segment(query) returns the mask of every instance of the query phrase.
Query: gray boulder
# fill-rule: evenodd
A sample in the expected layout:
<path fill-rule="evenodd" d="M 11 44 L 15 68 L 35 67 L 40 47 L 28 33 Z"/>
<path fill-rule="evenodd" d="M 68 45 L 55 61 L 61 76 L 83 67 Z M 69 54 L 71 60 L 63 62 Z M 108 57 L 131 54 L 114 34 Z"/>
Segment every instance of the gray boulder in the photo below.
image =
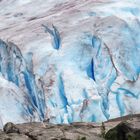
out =
<path fill-rule="evenodd" d="M 4 132 L 8 134 L 9 133 L 19 133 L 19 130 L 16 125 L 10 122 L 9 122 L 5 124 L 4 129 L 3 127 Z"/>

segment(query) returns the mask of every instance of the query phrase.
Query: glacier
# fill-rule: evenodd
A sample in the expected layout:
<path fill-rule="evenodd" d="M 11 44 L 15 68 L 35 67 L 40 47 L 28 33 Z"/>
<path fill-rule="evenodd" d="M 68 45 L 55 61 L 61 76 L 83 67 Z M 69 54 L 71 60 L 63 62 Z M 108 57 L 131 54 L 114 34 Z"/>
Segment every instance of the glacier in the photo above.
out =
<path fill-rule="evenodd" d="M 75 1 L 61 0 L 56 1 L 54 0 L 37 0 L 4 0 L 0 2 L 0 18 L 2 22 L 0 24 L 0 107 L 0 129 L 5 123 L 10 121 L 16 123 L 48 120 L 51 123 L 59 124 L 60 123 L 68 123 L 80 121 L 85 122 L 102 122 L 114 118 L 127 115 L 140 113 L 140 29 L 140 0 L 92 0 L 79 0 Z"/>

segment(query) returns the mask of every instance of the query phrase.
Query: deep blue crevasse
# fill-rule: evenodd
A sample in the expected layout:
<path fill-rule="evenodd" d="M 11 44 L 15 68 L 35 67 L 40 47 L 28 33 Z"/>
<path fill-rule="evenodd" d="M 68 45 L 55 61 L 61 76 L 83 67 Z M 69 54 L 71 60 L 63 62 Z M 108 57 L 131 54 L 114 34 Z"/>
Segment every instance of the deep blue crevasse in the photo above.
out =
<path fill-rule="evenodd" d="M 64 105 L 65 110 L 67 113 L 67 107 L 68 103 L 67 98 L 65 94 L 65 92 L 63 80 L 61 74 L 59 76 L 58 86 L 59 90 L 59 94 L 63 105 Z"/>
<path fill-rule="evenodd" d="M 94 62 L 93 57 L 91 61 L 91 62 L 88 67 L 87 70 L 87 75 L 92 79 L 95 81 L 94 70 Z"/>
<path fill-rule="evenodd" d="M 48 32 L 53 38 L 53 42 L 54 46 L 53 44 L 54 49 L 59 50 L 61 43 L 61 39 L 60 34 L 56 27 L 53 25 L 52 26 L 53 29 L 52 30 L 45 25 L 41 25 L 45 28 L 45 32 Z"/>

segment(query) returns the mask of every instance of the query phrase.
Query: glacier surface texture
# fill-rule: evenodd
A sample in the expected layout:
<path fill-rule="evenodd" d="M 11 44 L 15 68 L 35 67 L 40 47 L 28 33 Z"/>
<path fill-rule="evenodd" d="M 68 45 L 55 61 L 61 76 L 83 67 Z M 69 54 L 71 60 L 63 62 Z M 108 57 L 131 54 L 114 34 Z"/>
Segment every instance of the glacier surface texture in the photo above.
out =
<path fill-rule="evenodd" d="M 140 29 L 140 0 L 51 0 L 2 0 L 0 3 L 0 87 L 0 128 L 7 122 L 21 123 L 26 122 L 47 120 L 51 123 L 68 123 L 80 121 L 87 122 L 99 122 L 118 117 L 127 115 L 140 113 Z"/>

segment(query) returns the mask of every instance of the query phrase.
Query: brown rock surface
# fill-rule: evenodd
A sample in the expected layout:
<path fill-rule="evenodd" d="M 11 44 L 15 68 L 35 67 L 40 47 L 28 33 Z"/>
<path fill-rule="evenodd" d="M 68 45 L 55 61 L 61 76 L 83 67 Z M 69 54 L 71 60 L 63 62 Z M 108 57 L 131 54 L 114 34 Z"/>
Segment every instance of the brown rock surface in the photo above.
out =
<path fill-rule="evenodd" d="M 10 133 L 7 134 L 6 132 L 0 131 L 0 140 L 103 140 L 102 136 L 101 135 L 102 126 L 101 124 L 93 123 L 83 123 L 77 122 L 70 124 L 64 124 L 60 125 L 48 124 L 47 122 L 41 123 L 37 122 L 39 123 L 32 123 L 18 124 L 13 126 L 17 128 L 15 129 L 20 131 L 16 133 L 15 134 L 15 130 L 12 134 L 11 130 Z M 109 121 L 104 123 L 106 132 L 111 129 L 115 127 L 122 122 L 127 121 L 125 122 L 129 123 L 129 127 L 131 127 L 131 130 L 140 130 L 140 116 L 138 115 L 132 115 L 134 116 L 129 116 L 116 119 L 112 120 Z M 119 140 L 117 138 L 113 140 Z"/>

